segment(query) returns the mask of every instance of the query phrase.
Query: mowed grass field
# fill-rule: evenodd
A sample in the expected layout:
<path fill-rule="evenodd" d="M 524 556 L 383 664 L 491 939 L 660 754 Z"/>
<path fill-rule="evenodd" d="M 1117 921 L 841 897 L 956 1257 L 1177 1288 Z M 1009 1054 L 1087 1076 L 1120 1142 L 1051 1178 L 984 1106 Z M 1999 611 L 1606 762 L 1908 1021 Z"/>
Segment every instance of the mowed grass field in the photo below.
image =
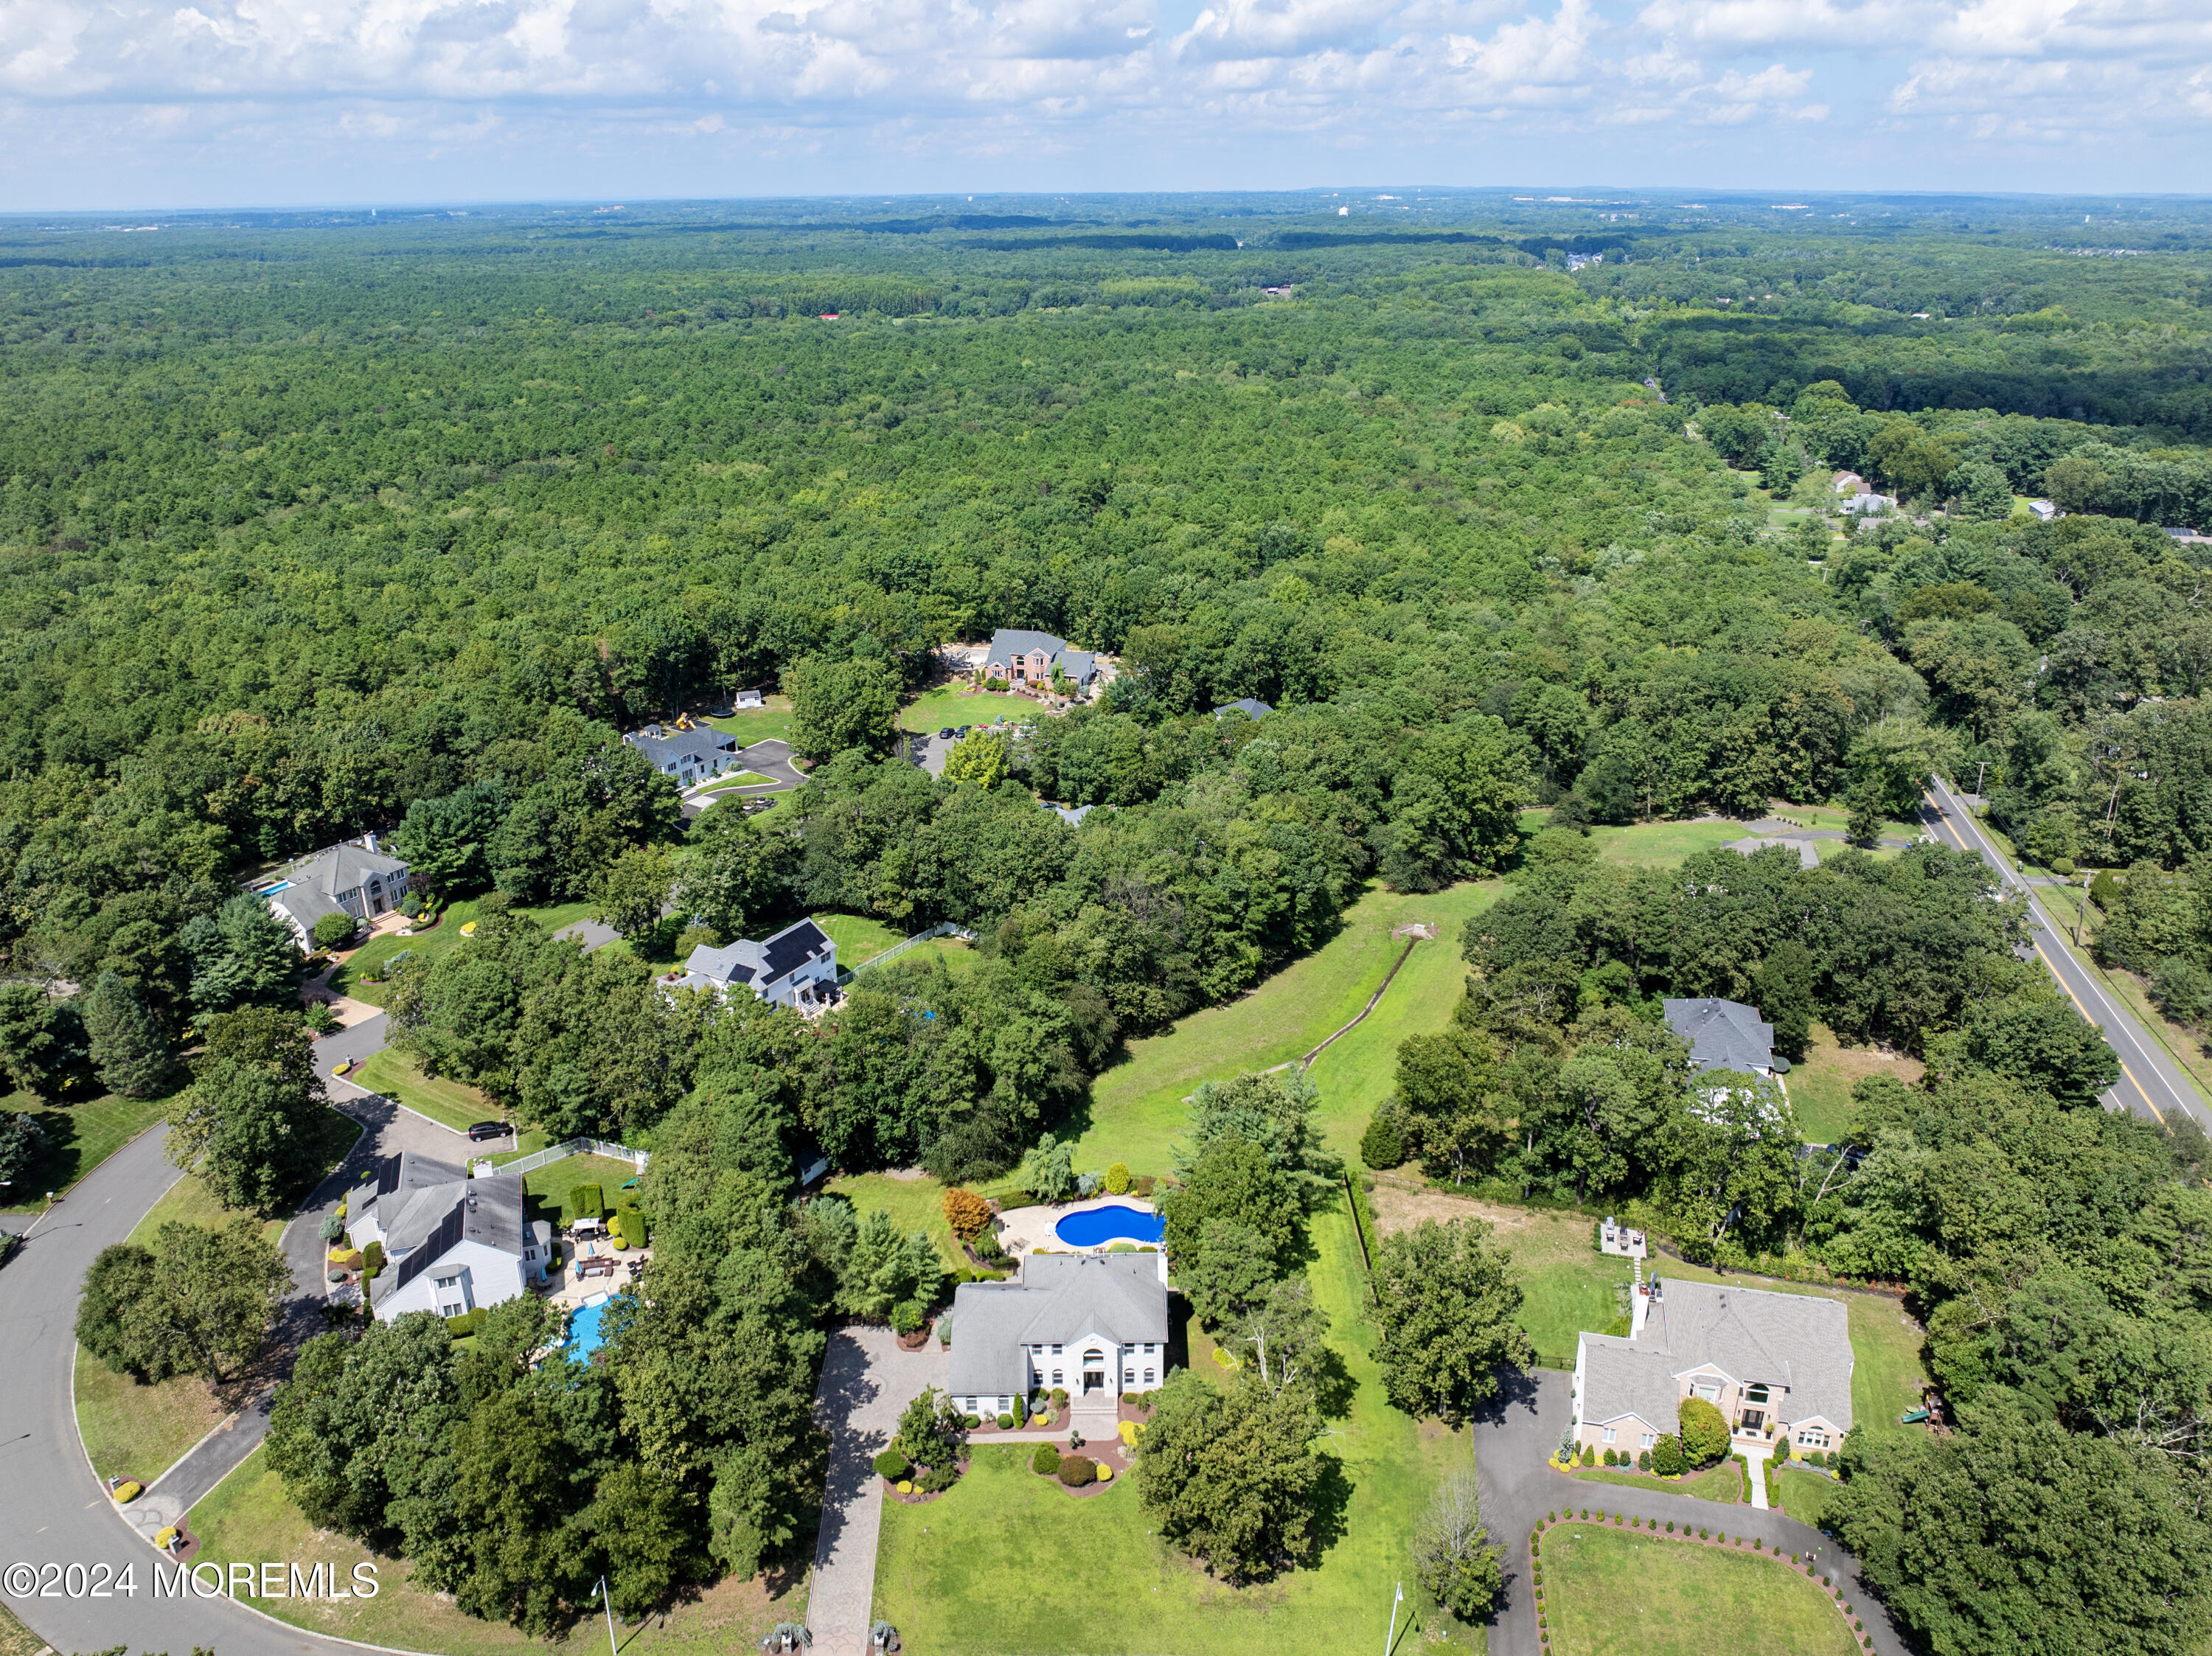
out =
<path fill-rule="evenodd" d="M 1817 1584 L 1779 1559 L 1632 1532 L 1575 1522 L 1548 1530 L 1542 1546 L 1552 1648 L 1559 1656 L 1847 1656 L 1856 1646 L 1848 1623 Z"/>
<path fill-rule="evenodd" d="M 253 1609 L 294 1627 L 362 1643 L 451 1656 L 510 1656 L 513 1653 L 546 1652 L 568 1656 L 604 1647 L 607 1635 L 605 1620 L 581 1619 L 565 1641 L 538 1641 L 506 1624 L 475 1619 L 414 1580 L 411 1562 L 372 1553 L 347 1536 L 314 1528 L 285 1495 L 280 1478 L 267 1466 L 265 1451 L 258 1448 L 193 1509 L 190 1523 L 204 1544 L 199 1558 L 216 1564 L 277 1558 L 308 1569 L 329 1563 L 341 1581 L 351 1581 L 356 1566 L 374 1566 L 379 1590 L 374 1597 L 337 1601 L 258 1598 L 246 1600 Z M 797 1571 L 779 1596 L 760 1580 L 726 1582 L 636 1626 L 621 1628 L 622 1656 L 748 1651 L 777 1623 L 805 1621 L 804 1571 Z"/>
<path fill-rule="evenodd" d="M 1316 1568 L 1289 1573 L 1273 1583 L 1237 1590 L 1212 1579 L 1155 1535 L 1133 1476 L 1097 1497 L 1077 1501 L 1029 1471 L 1023 1449 L 978 1448 L 970 1471 L 944 1500 L 920 1506 L 884 1505 L 874 1614 L 897 1625 L 908 1649 L 939 1656 L 1299 1656 L 1381 1646 L 1399 1580 L 1410 1589 L 1399 1633 L 1425 1644 L 1427 1627 L 1440 1621 L 1413 1588 L 1410 1545 L 1437 1483 L 1472 1453 L 1468 1435 L 1408 1418 L 1384 1401 L 1370 1329 L 1360 1314 L 1366 1283 L 1347 1207 L 1340 1198 L 1312 1222 L 1316 1259 L 1308 1271 L 1317 1302 L 1333 1320 L 1329 1341 L 1344 1372 L 1324 1389 L 1338 1399 L 1322 1450 L 1341 1467 L 1316 1503 L 1316 1526 L 1328 1541 Z M 1462 1648 L 1482 1648 L 1482 1632 L 1451 1626 L 1449 1643 Z"/>
<path fill-rule="evenodd" d="M 64 1194 L 122 1146 L 162 1120 L 170 1095 L 139 1101 L 104 1095 L 67 1105 L 53 1104 L 22 1090 L 0 1096 L 0 1112 L 31 1114 L 43 1134 L 38 1158 L 14 1186 L 0 1189 L 0 1212 L 34 1212 L 44 1207 L 46 1193 Z"/>
<path fill-rule="evenodd" d="M 475 898 L 453 901 L 442 911 L 436 926 L 404 938 L 390 933 L 376 936 L 348 955 L 333 971 L 328 986 L 333 993 L 380 1007 L 386 1005 L 386 985 L 366 981 L 368 973 L 382 970 L 394 957 L 410 951 L 414 958 L 435 958 L 462 943 L 461 927 L 478 918 L 479 906 Z M 585 901 L 516 910 L 552 933 L 589 916 L 591 905 Z"/>
<path fill-rule="evenodd" d="M 1188 1118 L 1184 1101 L 1200 1083 L 1297 1059 L 1358 1014 L 1407 946 L 1393 929 L 1417 921 L 1435 923 L 1440 935 L 1419 943 L 1372 1016 L 1317 1060 L 1312 1075 L 1322 1090 L 1320 1119 L 1331 1148 L 1352 1152 L 1371 1111 L 1390 1089 L 1397 1046 L 1407 1035 L 1443 1028 L 1462 993 L 1465 969 L 1458 945 L 1461 924 L 1497 898 L 1500 887 L 1484 882 L 1418 897 L 1371 889 L 1348 911 L 1337 937 L 1234 1001 L 1193 1013 L 1166 1033 L 1129 1043 L 1122 1059 L 1096 1078 L 1073 1159 L 1079 1171 L 1124 1162 L 1138 1174 L 1166 1172 L 1170 1146 Z"/>
<path fill-rule="evenodd" d="M 764 708 L 743 711 L 724 718 L 706 719 L 702 721 L 714 729 L 736 737 L 744 747 L 769 739 L 787 740 L 794 716 L 788 697 L 777 694 L 766 696 Z"/>
<path fill-rule="evenodd" d="M 149 1483 L 232 1410 L 204 1380 L 185 1375 L 149 1386 L 111 1369 L 80 1346 L 75 1360 L 73 1390 L 78 1429 L 88 1458 L 100 1476 L 129 1476 Z M 136 1225 L 126 1240 L 151 1247 L 162 1225 L 174 1222 L 215 1228 L 245 1216 L 225 1209 L 202 1178 L 189 1173 L 179 1178 Z M 331 1110 L 323 1122 L 323 1165 L 334 1167 L 359 1137 L 358 1125 Z M 260 1222 L 263 1237 L 276 1243 L 285 1230 L 286 1219 L 276 1216 Z"/>
<path fill-rule="evenodd" d="M 1824 1024 L 1813 1025 L 1805 1059 L 1784 1078 L 1805 1142 L 1820 1144 L 1835 1143 L 1846 1134 L 1853 1116 L 1852 1089 L 1866 1076 L 1885 1073 L 1910 1086 L 1924 1074 L 1924 1064 L 1909 1055 L 1867 1046 L 1844 1047 Z"/>
<path fill-rule="evenodd" d="M 877 1173 L 836 1178 L 827 1182 L 825 1190 L 848 1198 L 860 1216 L 879 1210 L 887 1212 L 902 1234 L 927 1233 L 948 1271 L 968 1264 L 955 1239 L 941 1207 L 946 1186 L 927 1175 L 908 1179 Z"/>
<path fill-rule="evenodd" d="M 1521 1320 L 1537 1349 L 1540 1367 L 1571 1369 L 1578 1332 L 1604 1331 L 1619 1314 L 1618 1287 L 1632 1278 L 1631 1261 L 1596 1252 L 1594 1232 L 1601 1215 L 1493 1203 L 1425 1187 L 1414 1168 L 1376 1177 L 1371 1198 L 1378 1229 L 1385 1234 L 1426 1218 L 1477 1217 L 1493 1225 L 1496 1240 L 1512 1253 L 1515 1277 L 1525 1295 Z M 1873 1435 L 1926 1429 L 1899 1426 L 1897 1416 L 1919 1403 L 1926 1374 L 1921 1355 L 1925 1334 L 1893 1298 L 1739 1276 L 1724 1276 L 1663 1256 L 1649 1262 L 1653 1275 L 1775 1291 L 1814 1294 L 1845 1304 L 1854 1358 L 1853 1404 L 1855 1420 Z"/>
<path fill-rule="evenodd" d="M 1038 705 L 1009 692 L 995 693 L 976 690 L 964 685 L 942 685 L 922 692 L 900 709 L 896 718 L 897 727 L 907 731 L 933 733 L 941 728 L 992 724 L 1002 719 L 1020 721 L 1040 715 Z"/>
<path fill-rule="evenodd" d="M 367 1090 L 380 1094 L 456 1131 L 464 1133 L 476 1121 L 501 1119 L 501 1109 L 483 1090 L 448 1078 L 426 1077 L 413 1057 L 389 1046 L 375 1052 L 343 1077 Z"/>

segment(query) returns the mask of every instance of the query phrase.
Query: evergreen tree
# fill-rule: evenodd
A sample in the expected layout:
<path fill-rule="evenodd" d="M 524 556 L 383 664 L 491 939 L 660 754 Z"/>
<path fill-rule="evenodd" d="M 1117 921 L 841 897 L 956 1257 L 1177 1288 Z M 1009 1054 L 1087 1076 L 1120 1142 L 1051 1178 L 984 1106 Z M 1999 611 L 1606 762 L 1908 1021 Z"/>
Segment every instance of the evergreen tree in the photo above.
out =
<path fill-rule="evenodd" d="M 1506 1367 L 1525 1369 L 1535 1361 L 1528 1337 L 1516 1322 L 1523 1292 L 1510 1278 L 1510 1256 L 1489 1242 L 1490 1226 L 1476 1219 L 1429 1221 L 1382 1238 L 1375 1257 L 1376 1323 L 1380 1335 L 1377 1355 L 1389 1400 L 1409 1414 L 1437 1416 L 1455 1427 L 1498 1391 L 1498 1372 Z"/>
<path fill-rule="evenodd" d="M 103 1086 L 118 1095 L 138 1100 L 161 1093 L 176 1071 L 168 1039 L 149 1008 L 131 986 L 112 972 L 105 972 L 83 996 L 82 1008 L 90 1057 Z"/>

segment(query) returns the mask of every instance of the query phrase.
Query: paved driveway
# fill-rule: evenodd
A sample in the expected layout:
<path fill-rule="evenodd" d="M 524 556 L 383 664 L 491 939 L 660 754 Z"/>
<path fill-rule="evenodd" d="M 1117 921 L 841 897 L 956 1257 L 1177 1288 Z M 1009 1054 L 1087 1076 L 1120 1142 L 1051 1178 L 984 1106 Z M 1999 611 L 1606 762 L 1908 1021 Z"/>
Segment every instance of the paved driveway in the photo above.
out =
<path fill-rule="evenodd" d="M 866 1656 L 881 1517 L 882 1484 L 870 1462 L 890 1441 L 902 1409 L 925 1386 L 947 1384 L 950 1358 L 933 1338 L 921 1351 L 902 1352 L 888 1328 L 851 1326 L 832 1331 L 816 1400 L 816 1417 L 831 1434 L 830 1466 L 807 1619 L 817 1656 Z"/>
<path fill-rule="evenodd" d="M 1570 1478 L 1547 1464 L 1571 1419 L 1571 1376 L 1541 1369 L 1530 1376 L 1512 1378 L 1499 1401 L 1474 1423 L 1474 1447 L 1483 1519 L 1504 1551 L 1505 1599 L 1489 1635 L 1492 1656 L 1542 1656 L 1535 1612 L 1527 1579 L 1528 1538 L 1549 1511 L 1584 1507 L 1763 1538 L 1768 1545 L 1814 1556 L 1824 1572 L 1844 1585 L 1845 1598 L 1863 1618 L 1878 1656 L 1910 1656 L 1910 1648 L 1859 1576 L 1857 1562 L 1826 1535 L 1778 1513 L 1756 1511 L 1747 1504 L 1723 1504 L 1682 1495 Z"/>

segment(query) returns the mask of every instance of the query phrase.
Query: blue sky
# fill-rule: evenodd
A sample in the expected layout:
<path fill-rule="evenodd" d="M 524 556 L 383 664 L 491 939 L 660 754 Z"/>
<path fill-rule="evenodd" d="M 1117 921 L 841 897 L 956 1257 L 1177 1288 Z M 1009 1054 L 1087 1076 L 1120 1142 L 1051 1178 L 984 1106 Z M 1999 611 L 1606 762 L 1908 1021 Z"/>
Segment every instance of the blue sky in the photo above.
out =
<path fill-rule="evenodd" d="M 1696 188 L 2201 192 L 2212 170 L 2212 3 L 2185 0 L 0 0 L 0 209 L 1023 191 L 1270 189 L 1334 184 L 1678 185 Z"/>

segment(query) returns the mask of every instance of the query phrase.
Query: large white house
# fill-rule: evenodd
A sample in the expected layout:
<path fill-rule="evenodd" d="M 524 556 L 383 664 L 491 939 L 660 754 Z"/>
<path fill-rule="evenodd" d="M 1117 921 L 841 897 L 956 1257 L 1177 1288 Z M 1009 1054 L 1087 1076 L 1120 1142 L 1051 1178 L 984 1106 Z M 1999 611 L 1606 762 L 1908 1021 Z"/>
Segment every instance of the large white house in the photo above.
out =
<path fill-rule="evenodd" d="M 1579 1337 L 1573 1380 L 1572 1433 L 1577 1447 L 1637 1456 L 1678 1429 L 1680 1403 L 1693 1395 L 1718 1407 L 1739 1447 L 1754 1451 L 1786 1437 L 1800 1454 L 1837 1448 L 1852 1425 L 1851 1381 L 1854 1363 L 1845 1305 L 1826 1298 L 1657 1277 L 1635 1284 L 1628 1337 L 1583 1332 Z"/>
<path fill-rule="evenodd" d="M 701 944 L 686 960 L 678 986 L 713 990 L 724 997 L 741 987 L 762 998 L 804 1010 L 814 1010 L 835 1001 L 837 971 L 835 943 L 811 919 L 801 920 L 762 941 L 741 939 L 720 948 Z"/>
<path fill-rule="evenodd" d="M 720 775 L 743 770 L 742 749 L 736 738 L 706 725 L 687 730 L 655 723 L 623 735 L 623 741 L 645 755 L 659 772 L 675 778 L 681 786 L 687 788 Z"/>
<path fill-rule="evenodd" d="M 347 841 L 306 857 L 285 869 L 273 883 L 257 888 L 257 893 L 292 931 L 303 949 L 313 949 L 312 934 L 315 923 L 328 913 L 343 912 L 362 924 L 399 907 L 410 886 L 409 864 L 380 848 L 376 834 L 368 833 L 357 841 Z"/>
<path fill-rule="evenodd" d="M 355 1248 L 381 1243 L 387 1263 L 370 1284 L 370 1304 L 376 1316 L 387 1322 L 408 1312 L 429 1310 L 448 1318 L 505 1302 L 545 1279 L 554 1246 L 550 1226 L 544 1221 L 526 1221 L 521 1175 L 495 1174 L 471 1180 L 462 1168 L 408 1150 L 379 1161 L 375 1179 L 352 1198 L 346 1234 Z"/>
<path fill-rule="evenodd" d="M 1168 1331 L 1167 1259 L 1159 1253 L 1097 1255 L 1026 1255 L 1018 1282 L 962 1284 L 955 1291 L 948 1390 L 961 1410 L 981 1415 L 1015 1411 L 1036 1391 L 1066 1388 L 1073 1397 L 1154 1389 L 1165 1377 Z"/>

